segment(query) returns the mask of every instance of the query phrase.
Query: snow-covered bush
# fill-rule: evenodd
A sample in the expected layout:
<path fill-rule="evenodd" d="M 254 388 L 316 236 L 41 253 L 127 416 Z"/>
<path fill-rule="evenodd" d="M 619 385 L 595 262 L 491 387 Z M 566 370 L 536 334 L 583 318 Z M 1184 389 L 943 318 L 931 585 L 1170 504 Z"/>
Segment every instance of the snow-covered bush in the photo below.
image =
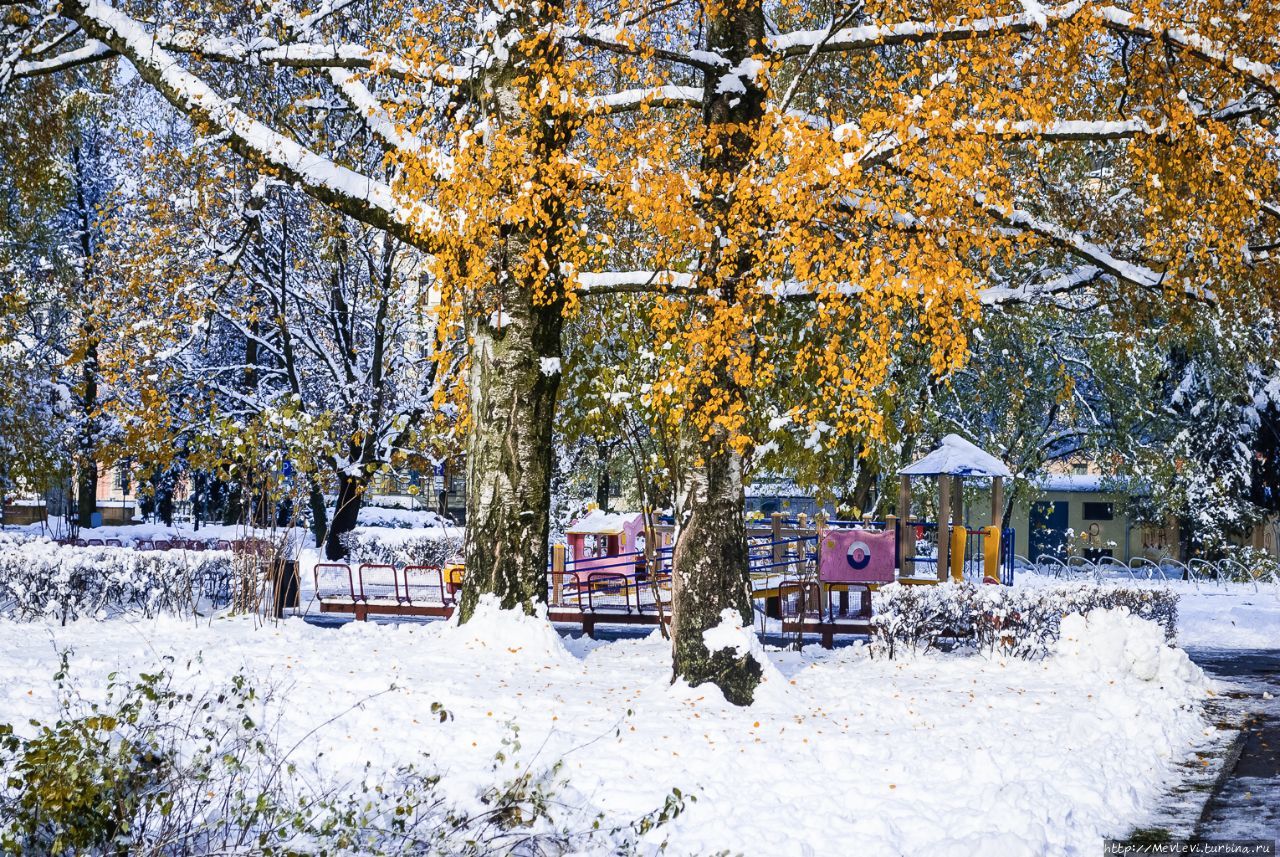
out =
<path fill-rule="evenodd" d="M 1225 569 L 1231 581 L 1239 583 L 1270 582 L 1280 583 L 1280 563 L 1265 549 L 1248 546 L 1241 547 L 1231 546 L 1225 552 L 1226 557 L 1238 563 L 1240 568 L 1227 563 Z"/>
<path fill-rule="evenodd" d="M 891 658 L 901 650 L 915 652 L 933 647 L 943 638 L 967 639 L 973 637 L 973 599 L 977 596 L 974 585 L 945 582 L 935 585 L 911 585 L 893 584 L 883 587 L 873 594 L 873 627 L 877 646 Z"/>
<path fill-rule="evenodd" d="M 1154 621 L 1163 628 L 1167 640 L 1172 641 L 1176 633 L 1178 595 L 1165 589 L 1079 582 L 1046 586 L 1009 587 L 946 582 L 935 585 L 887 585 L 874 594 L 873 624 L 876 649 L 891 658 L 901 651 L 916 652 L 936 647 L 945 640 L 973 645 L 984 651 L 998 651 L 1024 658 L 1041 658 L 1050 652 L 1060 635 L 1062 618 L 1071 614 L 1087 614 L 1093 610 L 1123 608 L 1138 617 Z"/>
<path fill-rule="evenodd" d="M 43 539 L 7 540 L 0 542 L 0 615 L 25 620 L 56 618 L 64 621 L 86 617 L 100 618 L 120 613 L 191 615 L 205 598 L 218 602 L 230 589 L 235 559 L 229 551 L 190 552 L 186 551 L 139 552 L 126 548 L 61 546 Z"/>
<path fill-rule="evenodd" d="M 462 531 L 455 528 L 436 528 L 408 533 L 400 529 L 382 529 L 375 527 L 361 527 L 343 535 L 341 539 L 348 552 L 348 560 L 353 563 L 442 566 L 454 559 L 462 549 Z"/>
<path fill-rule="evenodd" d="M 364 505 L 359 509 L 358 522 L 361 527 L 381 527 L 407 529 L 436 528 L 452 526 L 450 522 L 436 512 L 428 510 Z"/>

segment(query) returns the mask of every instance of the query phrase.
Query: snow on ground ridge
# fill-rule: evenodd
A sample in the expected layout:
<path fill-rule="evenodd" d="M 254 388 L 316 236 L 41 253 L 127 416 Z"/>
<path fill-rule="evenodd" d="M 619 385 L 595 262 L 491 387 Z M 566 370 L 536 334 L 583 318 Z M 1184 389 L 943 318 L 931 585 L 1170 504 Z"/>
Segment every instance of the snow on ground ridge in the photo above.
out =
<path fill-rule="evenodd" d="M 414 758 L 438 766 L 448 793 L 464 804 L 495 779 L 494 758 L 515 724 L 524 749 L 511 763 L 547 766 L 561 759 L 575 800 L 613 820 L 632 819 L 661 805 L 673 786 L 698 798 L 672 826 L 654 833 L 650 849 L 667 836 L 672 854 L 837 854 L 856 841 L 858 854 L 1093 854 L 1103 834 L 1123 834 L 1176 775 L 1176 766 L 1205 734 L 1197 704 L 1206 686 L 1142 619 L 1120 614 L 1070 621 L 1060 652 L 1041 662 L 937 654 L 906 660 L 872 659 L 866 646 L 762 654 L 783 693 L 762 692 L 750 708 L 733 707 L 712 687 L 671 683 L 669 644 L 658 635 L 595 645 L 576 657 L 542 616 L 509 613 L 489 599 L 468 625 L 350 623 L 335 631 L 293 619 L 257 629 L 251 619 L 82 622 L 63 627 L 0 622 L 0 723 L 50 716 L 57 693 L 47 678 L 57 667 L 53 642 L 73 647 L 72 673 L 92 689 L 113 669 L 132 675 L 172 655 L 177 683 L 197 688 L 217 685 L 241 669 L 261 682 L 282 682 L 278 714 L 282 745 L 297 740 L 338 711 L 352 710 L 304 741 L 304 752 L 338 778 L 371 763 L 375 773 Z M 436 701 L 454 716 L 444 724 L 430 714 Z M 710 638 L 714 644 L 736 632 L 731 623 Z M 1118 640 L 1125 657 L 1106 662 Z"/>

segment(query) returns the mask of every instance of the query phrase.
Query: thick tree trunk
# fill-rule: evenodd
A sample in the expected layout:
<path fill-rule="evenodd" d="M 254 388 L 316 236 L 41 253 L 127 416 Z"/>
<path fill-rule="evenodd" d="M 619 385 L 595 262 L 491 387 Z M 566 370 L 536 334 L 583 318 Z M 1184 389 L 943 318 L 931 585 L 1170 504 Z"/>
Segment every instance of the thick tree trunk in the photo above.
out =
<path fill-rule="evenodd" d="M 466 566 L 459 615 L 463 623 L 472 616 L 483 594 L 495 594 L 503 608 L 532 612 L 538 602 L 546 600 L 552 452 L 552 425 L 559 382 L 563 304 L 560 249 L 568 228 L 563 197 L 552 191 L 539 201 L 540 216 L 503 222 L 500 244 L 491 251 L 492 278 L 469 312 L 468 325 L 471 342 L 469 387 L 470 429 L 467 441 L 467 515 L 464 553 Z M 511 49 L 507 61 L 490 69 L 483 85 L 485 110 L 509 133 L 521 137 L 534 163 L 548 165 L 561 158 L 570 138 L 548 105 L 529 110 L 528 69 L 554 70 L 562 61 L 562 41 L 544 36 L 547 30 L 563 22 L 563 0 L 553 0 L 544 4 L 509 4 L 495 31 Z M 559 194 L 572 193 L 552 169 L 528 182 L 529 186 L 559 188 Z M 529 250 L 536 247 L 540 264 L 529 265 Z"/>
<path fill-rule="evenodd" d="M 355 476 L 344 473 L 339 475 L 337 501 L 329 527 L 325 547 L 326 557 L 330 560 L 341 560 L 347 556 L 348 550 L 341 540 L 343 535 L 352 531 L 357 526 L 360 507 L 369 481 L 362 471 L 361 475 Z"/>
<path fill-rule="evenodd" d="M 308 497 L 312 520 L 311 529 L 315 539 L 315 547 L 322 547 L 325 543 L 329 524 L 327 510 L 323 494 L 316 479 L 313 477 L 309 479 Z"/>
<path fill-rule="evenodd" d="M 677 499 L 677 529 L 673 563 L 673 655 L 675 675 L 688 681 L 691 686 L 713 681 L 732 704 L 749 705 L 762 674 L 761 666 L 749 654 L 739 655 L 728 648 L 711 653 L 703 642 L 703 632 L 720 624 L 724 610 L 732 609 L 749 628 L 753 618 L 749 589 L 747 544 L 745 532 L 742 460 L 719 433 L 704 441 L 694 428 L 681 439 L 682 467 Z"/>
<path fill-rule="evenodd" d="M 80 527 L 92 527 L 92 515 L 97 512 L 96 498 L 98 475 L 97 463 L 93 457 L 91 449 L 82 449 L 77 466 L 77 510 Z"/>
<path fill-rule="evenodd" d="M 749 654 L 739 655 L 730 650 L 708 652 L 702 633 L 720 624 L 724 610 L 734 610 L 749 627 L 752 616 L 747 563 L 742 460 L 724 429 L 715 426 L 707 437 L 687 420 L 681 428 L 677 535 L 673 559 L 673 673 L 693 685 L 713 681 L 733 704 L 750 705 L 763 668 Z M 760 0 L 743 0 L 715 7 L 708 20 L 707 49 L 727 59 L 731 72 L 718 68 L 704 77 L 703 121 L 709 131 L 702 156 L 702 169 L 714 179 L 704 207 L 718 234 L 729 234 L 733 217 L 732 184 L 747 168 L 764 111 L 764 91 L 746 61 L 764 44 L 764 15 Z M 702 265 L 702 284 L 712 286 L 723 302 L 731 305 L 740 299 L 740 284 L 750 276 L 754 265 L 750 247 L 709 247 Z M 716 400 L 740 395 L 727 365 L 711 365 L 712 379 L 690 393 L 690 411 L 697 412 Z M 737 76 L 737 86 L 725 86 L 726 74 Z"/>
<path fill-rule="evenodd" d="M 471 426 L 467 441 L 467 515 L 465 545 L 466 570 L 461 603 L 461 621 L 469 620 L 483 593 L 496 593 L 503 608 L 520 607 L 531 613 L 536 602 L 546 600 L 552 449 L 552 424 L 560 373 L 542 371 L 542 358 L 560 358 L 562 320 L 560 305 L 535 306 L 528 292 L 517 287 L 506 290 L 502 312 L 472 321 L 473 344 L 469 382 Z"/>
<path fill-rule="evenodd" d="M 78 478 L 77 491 L 77 508 L 80 527 L 91 527 L 93 514 L 97 511 L 97 487 L 99 472 L 97 460 L 97 420 L 95 413 L 98 405 L 97 348 L 92 327 L 86 322 L 85 328 L 89 341 L 83 361 L 82 370 L 83 393 L 81 402 L 84 421 L 82 429 L 77 467 Z"/>

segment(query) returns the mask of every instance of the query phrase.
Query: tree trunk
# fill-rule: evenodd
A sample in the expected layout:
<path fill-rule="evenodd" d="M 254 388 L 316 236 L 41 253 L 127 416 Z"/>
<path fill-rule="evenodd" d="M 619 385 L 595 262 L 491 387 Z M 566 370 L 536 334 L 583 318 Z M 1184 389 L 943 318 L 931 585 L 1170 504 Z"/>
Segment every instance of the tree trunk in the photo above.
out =
<path fill-rule="evenodd" d="M 81 431 L 80 448 L 77 465 L 78 478 L 77 493 L 78 518 L 80 527 L 92 527 L 92 515 L 97 511 L 97 486 L 99 475 L 96 457 L 97 437 L 97 419 L 94 413 L 97 407 L 98 390 L 97 373 L 97 348 L 91 326 L 86 322 L 85 329 L 90 339 L 83 359 L 82 372 L 83 393 L 81 401 L 84 424 Z"/>
<path fill-rule="evenodd" d="M 691 686 L 712 681 L 732 704 L 749 705 L 762 674 L 761 666 L 748 654 L 738 655 L 730 649 L 709 652 L 703 640 L 703 632 L 720 624 L 724 609 L 736 611 L 745 626 L 751 626 L 753 616 L 749 590 L 747 545 L 745 531 L 742 460 L 719 432 L 708 441 L 698 436 L 697 429 L 686 429 L 681 442 L 681 483 L 678 487 L 676 544 L 673 556 L 673 659 L 675 676 L 684 678 Z"/>
<path fill-rule="evenodd" d="M 342 544 L 341 537 L 355 529 L 357 525 L 360 507 L 369 479 L 361 469 L 361 475 L 355 476 L 345 473 L 339 474 L 337 500 L 333 516 L 330 522 L 325 547 L 326 558 L 334 561 L 344 559 L 348 553 L 346 546 Z"/>
<path fill-rule="evenodd" d="M 734 610 L 749 627 L 752 617 L 746 547 L 742 459 L 725 430 L 716 425 L 706 436 L 687 419 L 681 426 L 676 545 L 673 555 L 673 673 L 693 685 L 713 681 L 733 704 L 749 705 L 762 676 L 762 666 L 748 654 L 740 656 L 729 650 L 708 652 L 702 633 L 720 624 L 724 610 Z M 705 204 L 706 215 L 720 234 L 728 234 L 733 212 L 731 194 L 732 182 L 746 170 L 764 112 L 764 90 L 748 68 L 747 59 L 764 44 L 764 13 L 759 0 L 719 5 L 709 11 L 706 48 L 725 58 L 733 71 L 711 70 L 704 77 L 703 118 L 708 130 L 701 168 L 713 179 Z M 709 247 L 705 253 L 700 280 L 730 306 L 740 299 L 739 284 L 750 277 L 754 265 L 750 247 Z M 690 394 L 689 410 L 696 413 L 713 400 L 741 396 L 728 365 L 710 365 L 711 379 Z M 739 86 L 724 86 L 726 73 L 737 77 Z M 698 311 L 709 312 L 705 304 Z"/>
<path fill-rule="evenodd" d="M 598 444 L 597 449 L 599 465 L 599 471 L 597 483 L 596 498 L 597 506 L 605 513 L 609 512 L 610 497 L 611 489 L 609 467 L 609 457 L 604 444 Z"/>
<path fill-rule="evenodd" d="M 97 464 L 92 454 L 92 449 L 86 446 L 82 450 L 77 466 L 77 510 L 80 527 L 92 527 L 92 515 L 97 511 L 96 498 L 98 475 Z"/>
<path fill-rule="evenodd" d="M 328 528 L 327 510 L 323 493 L 316 479 L 313 475 L 309 480 L 308 498 L 312 517 L 312 532 L 314 536 L 316 548 L 324 545 Z"/>
<path fill-rule="evenodd" d="M 503 310 L 494 317 L 474 319 L 470 327 L 473 338 L 470 374 L 470 430 L 467 440 L 467 515 L 464 553 L 466 566 L 461 604 L 461 621 L 469 620 L 484 592 L 498 595 L 502 608 L 522 607 L 528 613 L 546 596 L 552 455 L 552 424 L 560 374 L 542 372 L 542 358 L 560 356 L 562 319 L 560 304 L 536 307 L 527 291 L 518 287 L 505 290 Z"/>
<path fill-rule="evenodd" d="M 504 610 L 518 607 L 531 614 L 538 602 L 546 600 L 552 452 L 552 424 L 560 379 L 559 366 L 564 304 L 560 247 L 569 230 L 564 195 L 573 193 L 551 169 L 527 183 L 560 188 L 539 202 L 540 217 L 503 222 L 500 242 L 490 258 L 492 277 L 468 312 L 468 329 L 471 339 L 469 388 L 470 428 L 467 440 L 467 514 L 464 549 L 466 568 L 459 613 L 461 623 L 470 620 L 483 594 L 495 594 Z M 552 0 L 544 4 L 510 4 L 494 32 L 510 49 L 507 61 L 489 69 L 482 84 L 484 109 L 507 132 L 521 139 L 533 163 L 551 165 L 561 157 L 571 138 L 546 105 L 529 111 L 529 69 L 555 69 L 562 61 L 563 42 L 545 33 L 563 22 L 563 0 Z M 541 266 L 530 266 L 527 261 L 531 247 L 536 247 Z"/>

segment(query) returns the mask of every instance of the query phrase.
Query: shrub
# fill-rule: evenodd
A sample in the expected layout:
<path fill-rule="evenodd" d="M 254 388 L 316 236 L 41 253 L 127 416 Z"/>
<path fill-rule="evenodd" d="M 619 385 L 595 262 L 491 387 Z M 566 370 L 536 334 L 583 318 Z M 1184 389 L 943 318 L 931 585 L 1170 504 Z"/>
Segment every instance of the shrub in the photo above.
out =
<path fill-rule="evenodd" d="M 453 560 L 462 548 L 462 536 L 444 529 L 428 530 L 421 535 L 406 537 L 404 531 L 387 528 L 363 527 L 342 535 L 341 540 L 347 551 L 350 562 L 396 565 L 400 566 L 411 565 L 443 566 Z"/>
<path fill-rule="evenodd" d="M 1062 617 L 1074 613 L 1086 614 L 1094 609 L 1126 608 L 1131 614 L 1160 623 L 1170 643 L 1175 639 L 1178 596 L 1166 589 L 1078 582 L 1046 586 L 1007 587 L 948 582 L 935 585 L 889 585 L 875 592 L 873 626 L 875 649 L 891 658 L 903 650 L 914 653 L 950 642 L 1032 659 L 1045 656 L 1059 637 Z"/>
<path fill-rule="evenodd" d="M 126 548 L 61 546 L 43 539 L 19 540 L 0 540 L 0 615 L 25 620 L 56 617 L 62 620 L 127 613 L 151 616 L 165 613 L 183 616 L 194 615 L 203 600 L 218 602 L 228 590 L 234 571 L 235 557 L 226 551 L 192 552 L 139 552 Z"/>
<path fill-rule="evenodd" d="M 1227 564 L 1228 579 L 1237 583 L 1246 583 L 1269 582 L 1280 583 L 1280 563 L 1265 549 L 1248 546 L 1239 547 L 1232 545 L 1225 552 L 1225 557 L 1239 563 L 1239 567 Z"/>

